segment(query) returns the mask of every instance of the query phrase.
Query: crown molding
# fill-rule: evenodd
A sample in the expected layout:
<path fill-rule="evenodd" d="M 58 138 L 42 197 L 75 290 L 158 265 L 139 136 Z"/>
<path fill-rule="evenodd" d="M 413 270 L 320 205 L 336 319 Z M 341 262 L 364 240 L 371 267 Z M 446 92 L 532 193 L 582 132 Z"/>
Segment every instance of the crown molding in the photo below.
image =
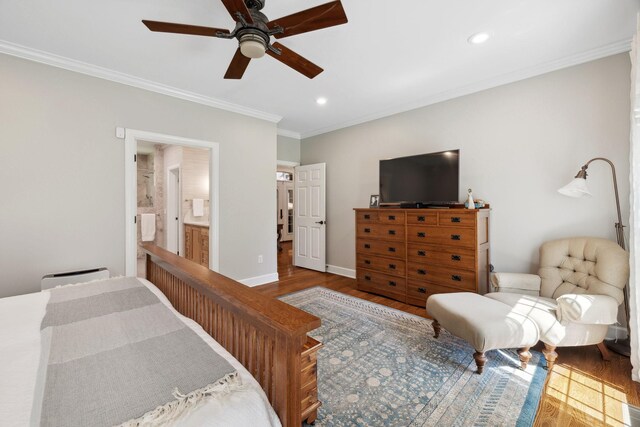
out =
<path fill-rule="evenodd" d="M 280 116 L 210 97 L 205 96 L 148 80 L 87 63 L 13 43 L 0 39 L 0 53 L 25 59 L 114 82 L 177 98 L 235 113 L 271 122 L 277 123 L 283 120 Z"/>
<path fill-rule="evenodd" d="M 301 135 L 300 133 L 284 129 L 278 128 L 277 130 L 277 134 L 281 136 L 292 138 L 300 140 L 301 139 Z"/>
<path fill-rule="evenodd" d="M 348 121 L 307 132 L 301 132 L 301 138 L 304 139 L 379 119 L 412 110 L 424 107 L 485 90 L 533 77 L 621 53 L 627 52 L 631 50 L 632 39 L 625 39 L 601 47 L 553 61 L 508 73 L 489 79 L 466 85 L 430 96 L 414 102 L 394 106 L 394 107 Z"/>

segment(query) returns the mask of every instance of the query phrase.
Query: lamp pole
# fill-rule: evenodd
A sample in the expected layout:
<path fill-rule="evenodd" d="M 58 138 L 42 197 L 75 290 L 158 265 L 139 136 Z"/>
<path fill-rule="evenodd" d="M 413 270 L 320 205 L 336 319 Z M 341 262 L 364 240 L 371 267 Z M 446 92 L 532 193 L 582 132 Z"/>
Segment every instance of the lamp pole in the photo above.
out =
<path fill-rule="evenodd" d="M 622 219 L 619 199 L 619 195 L 616 175 L 615 168 L 614 164 L 609 160 L 605 158 L 600 157 L 596 157 L 588 161 L 581 169 L 578 173 L 575 178 L 581 178 L 586 179 L 587 175 L 586 171 L 589 165 L 593 162 L 597 160 L 605 161 L 610 165 L 612 172 L 613 182 L 615 197 L 618 221 L 615 225 L 616 232 L 617 242 L 622 248 L 626 250 L 625 242 L 624 237 L 624 225 L 622 225 Z"/>
<path fill-rule="evenodd" d="M 581 169 L 578 173 L 575 178 L 581 178 L 586 179 L 587 175 L 586 170 L 591 163 L 597 160 L 605 161 L 610 165 L 612 173 L 617 213 L 618 220 L 615 224 L 617 242 L 622 248 L 626 250 L 624 235 L 624 227 L 622 221 L 617 180 L 614 164 L 608 159 L 601 157 L 597 157 L 588 161 Z M 628 286 L 626 286 L 623 292 L 624 298 L 624 307 L 628 337 L 626 339 L 620 340 L 605 340 L 605 343 L 609 349 L 619 354 L 629 357 L 630 355 L 630 328 L 629 315 L 628 292 Z"/>

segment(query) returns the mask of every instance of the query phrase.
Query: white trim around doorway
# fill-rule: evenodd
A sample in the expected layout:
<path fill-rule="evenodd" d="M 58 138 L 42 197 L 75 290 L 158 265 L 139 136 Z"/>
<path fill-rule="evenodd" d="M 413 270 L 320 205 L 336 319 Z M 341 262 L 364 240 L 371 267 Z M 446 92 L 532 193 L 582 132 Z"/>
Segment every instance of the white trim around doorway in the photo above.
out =
<path fill-rule="evenodd" d="M 210 149 L 210 181 L 209 185 L 210 191 L 210 228 L 209 239 L 210 253 L 209 268 L 214 271 L 219 271 L 219 173 L 220 167 L 219 150 L 219 143 L 132 129 L 125 129 L 124 157 L 125 165 L 125 275 L 130 276 L 135 276 L 137 272 L 137 230 L 135 221 L 137 209 L 137 181 L 136 164 L 133 157 L 137 154 L 137 141 L 144 141 L 162 144 L 188 146 Z"/>

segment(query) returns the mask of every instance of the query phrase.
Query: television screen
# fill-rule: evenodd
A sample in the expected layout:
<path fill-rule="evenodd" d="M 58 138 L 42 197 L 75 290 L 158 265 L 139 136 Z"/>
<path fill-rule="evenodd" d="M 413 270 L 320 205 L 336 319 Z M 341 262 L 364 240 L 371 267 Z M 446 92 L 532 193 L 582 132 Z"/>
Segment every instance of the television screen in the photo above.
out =
<path fill-rule="evenodd" d="M 448 151 L 384 160 L 380 160 L 380 190 L 381 202 L 386 203 L 413 202 L 459 202 L 459 150 Z"/>

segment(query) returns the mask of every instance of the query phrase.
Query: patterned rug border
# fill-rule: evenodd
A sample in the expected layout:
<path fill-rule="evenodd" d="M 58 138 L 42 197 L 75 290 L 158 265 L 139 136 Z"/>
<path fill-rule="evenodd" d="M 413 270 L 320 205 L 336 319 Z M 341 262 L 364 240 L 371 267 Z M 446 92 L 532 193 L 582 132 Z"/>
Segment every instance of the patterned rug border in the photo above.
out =
<path fill-rule="evenodd" d="M 338 303 L 348 305 L 352 308 L 355 308 L 366 312 L 371 315 L 385 315 L 390 316 L 397 320 L 409 322 L 416 325 L 431 327 L 432 320 L 425 318 L 390 307 L 326 288 L 322 285 L 318 285 L 313 287 L 278 296 L 277 299 L 282 300 L 294 297 L 300 297 L 308 293 L 318 293 Z M 546 365 L 542 362 L 545 358 L 540 358 L 540 362 L 535 367 L 528 393 L 517 421 L 516 427 L 523 427 L 532 426 L 537 415 L 541 401 L 541 397 L 544 391 L 544 384 L 547 374 Z M 449 334 L 445 329 L 443 332 Z"/>
<path fill-rule="evenodd" d="M 326 288 L 320 285 L 279 296 L 278 299 L 282 300 L 282 299 L 314 291 L 322 293 L 340 302 L 346 300 L 350 303 L 359 306 L 358 308 L 365 309 L 373 314 L 380 314 L 382 313 L 390 315 L 398 319 L 411 321 L 412 323 L 431 326 L 432 320 L 413 314 L 377 303 L 369 301 Z"/>

